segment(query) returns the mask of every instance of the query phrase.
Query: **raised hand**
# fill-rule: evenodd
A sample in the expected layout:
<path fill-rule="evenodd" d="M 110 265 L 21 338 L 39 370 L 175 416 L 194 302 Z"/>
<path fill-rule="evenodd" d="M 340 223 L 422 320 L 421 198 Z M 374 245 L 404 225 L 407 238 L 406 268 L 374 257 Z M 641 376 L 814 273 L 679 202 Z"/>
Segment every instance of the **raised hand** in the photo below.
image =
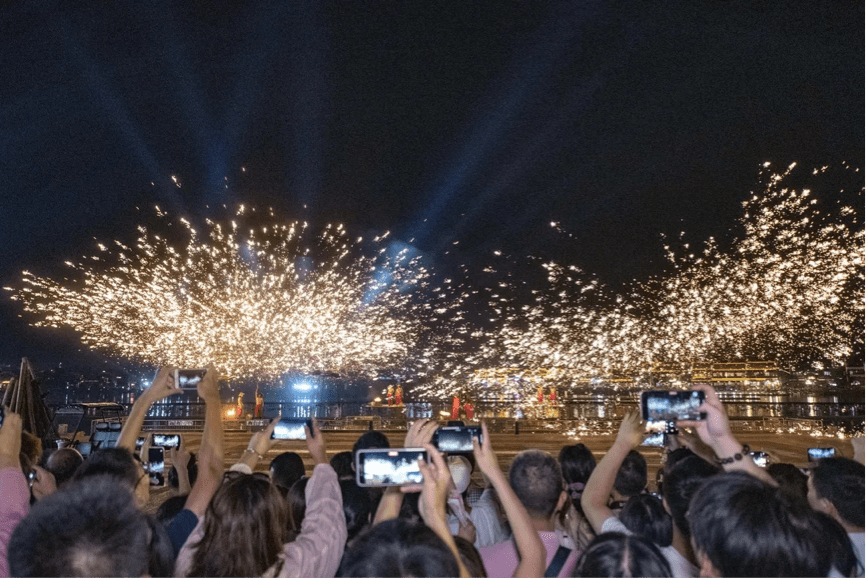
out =
<path fill-rule="evenodd" d="M 620 426 L 615 443 L 622 443 L 633 449 L 640 445 L 646 436 L 646 425 L 639 412 L 627 412 Z"/>
<path fill-rule="evenodd" d="M 438 422 L 431 420 L 421 419 L 414 422 L 407 432 L 404 443 L 404 447 L 408 448 L 423 447 L 430 442 L 434 433 L 438 428 Z"/>
<path fill-rule="evenodd" d="M 315 417 L 311 419 L 312 428 L 304 425 L 306 436 L 306 445 L 316 465 L 328 463 L 324 439 Z"/>

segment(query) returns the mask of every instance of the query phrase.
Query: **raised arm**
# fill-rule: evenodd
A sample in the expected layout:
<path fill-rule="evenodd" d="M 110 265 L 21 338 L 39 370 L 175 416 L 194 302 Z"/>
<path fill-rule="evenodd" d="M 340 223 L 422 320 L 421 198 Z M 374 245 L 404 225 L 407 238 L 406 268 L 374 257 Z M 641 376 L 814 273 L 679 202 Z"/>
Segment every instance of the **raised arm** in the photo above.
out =
<path fill-rule="evenodd" d="M 152 404 L 169 396 L 183 392 L 175 386 L 173 376 L 174 367 L 163 367 L 158 370 L 155 378 L 151 384 L 139 397 L 134 403 L 117 441 L 116 447 L 124 448 L 134 454 L 136 449 L 135 443 L 140 433 L 144 420 L 149 409 Z"/>
<path fill-rule="evenodd" d="M 373 525 L 398 517 L 402 505 L 404 492 L 397 486 L 387 487 L 381 498 L 374 518 Z M 438 426 L 436 422 L 431 420 L 421 419 L 414 422 L 410 427 L 405 438 L 403 448 L 422 447 L 429 443 Z"/>
<path fill-rule="evenodd" d="M 419 503 L 421 515 L 425 522 L 446 544 L 458 563 L 461 578 L 469 578 L 469 573 L 462 561 L 454 538 L 451 534 L 447 523 L 446 500 L 449 488 L 452 483 L 450 471 L 441 453 L 428 443 L 424 447 L 432 458 L 432 464 L 427 464 L 419 459 L 419 464 L 423 477 L 423 487 Z"/>
<path fill-rule="evenodd" d="M 224 469 L 222 416 L 217 371 L 211 364 L 197 387 L 199 396 L 205 400 L 206 408 L 204 430 L 198 456 L 199 471 L 195 484 L 192 488 L 186 503 L 186 507 L 198 516 L 203 516 L 210 500 L 220 485 Z M 186 467 L 182 468 L 186 474 Z M 181 472 L 178 467 L 179 477 Z"/>
<path fill-rule="evenodd" d="M 29 492 L 27 482 L 22 472 L 19 457 L 21 445 L 22 420 L 20 416 L 6 408 L 3 423 L 0 429 L 0 497 L 0 564 L 0 577 L 9 576 L 7 553 L 9 541 L 13 530 L 29 511 Z"/>
<path fill-rule="evenodd" d="M 586 518 L 596 533 L 600 533 L 603 522 L 614 515 L 608 506 L 608 502 L 618 471 L 629 452 L 640 444 L 645 435 L 645 424 L 641 421 L 639 412 L 629 412 L 623 419 L 615 442 L 595 468 L 587 482 L 581 500 L 581 504 Z"/>
<path fill-rule="evenodd" d="M 518 578 L 536 578 L 544 574 L 546 566 L 546 551 L 528 513 L 511 487 L 498 464 L 498 460 L 492 448 L 490 437 L 485 423 L 482 423 L 482 431 L 483 443 L 479 444 L 477 437 L 473 441 L 473 450 L 477 465 L 497 493 L 513 532 L 516 547 L 520 556 L 520 561 L 513 575 Z"/>
<path fill-rule="evenodd" d="M 707 413 L 706 420 L 692 421 L 677 421 L 677 427 L 693 427 L 701 440 L 711 448 L 716 456 L 716 463 L 722 466 L 725 471 L 743 471 L 773 486 L 778 485 L 764 469 L 755 464 L 746 446 L 739 443 L 733 435 L 726 412 L 714 389 L 709 384 L 695 384 L 692 389 L 705 392 L 705 402 L 698 409 Z"/>
<path fill-rule="evenodd" d="M 294 540 L 284 546 L 283 553 L 285 560 L 280 576 L 332 576 L 336 573 L 345 548 L 347 532 L 340 487 L 336 473 L 328 462 L 324 437 L 314 417 L 311 428 L 306 428 L 306 445 L 315 464 L 312 475 L 305 490 L 306 508 L 299 535 Z"/>

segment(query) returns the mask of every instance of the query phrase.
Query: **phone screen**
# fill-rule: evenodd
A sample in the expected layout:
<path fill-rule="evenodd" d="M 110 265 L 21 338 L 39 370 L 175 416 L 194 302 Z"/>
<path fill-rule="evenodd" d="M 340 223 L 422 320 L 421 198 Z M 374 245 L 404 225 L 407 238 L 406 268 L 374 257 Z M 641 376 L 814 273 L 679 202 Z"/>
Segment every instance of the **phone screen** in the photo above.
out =
<path fill-rule="evenodd" d="M 765 452 L 751 452 L 754 463 L 760 467 L 767 467 L 769 458 L 769 455 Z"/>
<path fill-rule="evenodd" d="M 198 384 L 207 372 L 207 369 L 177 369 L 175 372 L 175 387 L 180 389 L 189 390 L 196 390 Z"/>
<path fill-rule="evenodd" d="M 807 450 L 808 462 L 815 462 L 822 459 L 828 458 L 835 457 L 836 450 L 832 446 L 827 448 L 810 448 Z"/>
<path fill-rule="evenodd" d="M 698 407 L 704 403 L 705 396 L 703 391 L 646 391 L 641 394 L 641 407 L 643 419 L 647 421 L 670 422 L 681 420 L 701 420 L 706 418 L 705 413 L 698 411 Z"/>
<path fill-rule="evenodd" d="M 455 427 L 444 427 L 435 431 L 433 437 L 433 444 L 439 451 L 447 453 L 464 452 L 469 452 L 473 451 L 473 437 L 477 437 L 480 444 L 482 441 L 481 427 L 473 426 L 463 427 L 457 426 Z"/>
<path fill-rule="evenodd" d="M 312 425 L 311 420 L 284 418 L 278 421 L 274 428 L 271 439 L 294 440 L 305 440 L 306 436 L 304 428 L 305 424 L 312 431 Z"/>
<path fill-rule="evenodd" d="M 153 434 L 153 446 L 159 446 L 165 448 L 175 448 L 179 447 L 180 443 L 180 435 L 176 434 Z"/>
<path fill-rule="evenodd" d="M 423 482 L 423 477 L 418 466 L 418 459 L 427 460 L 427 454 L 425 450 L 418 448 L 408 449 L 384 449 L 358 450 L 356 457 L 356 481 L 359 486 L 397 486 L 409 484 L 419 484 Z"/>
<path fill-rule="evenodd" d="M 148 455 L 148 473 L 151 486 L 165 486 L 165 473 L 164 448 L 160 447 L 150 447 Z"/>

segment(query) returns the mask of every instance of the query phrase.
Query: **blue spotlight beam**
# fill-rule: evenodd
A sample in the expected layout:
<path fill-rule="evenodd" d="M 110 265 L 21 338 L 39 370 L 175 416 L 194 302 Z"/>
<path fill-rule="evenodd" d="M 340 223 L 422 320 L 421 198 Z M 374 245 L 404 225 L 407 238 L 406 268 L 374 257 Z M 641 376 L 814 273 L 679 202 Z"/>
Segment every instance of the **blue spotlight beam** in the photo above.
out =
<path fill-rule="evenodd" d="M 427 206 L 410 229 L 409 237 L 422 244 L 430 231 L 436 229 L 440 217 L 455 195 L 464 190 L 468 182 L 497 150 L 505 140 L 506 133 L 523 111 L 533 100 L 536 95 L 548 87 L 552 80 L 551 72 L 561 57 L 572 45 L 582 28 L 590 24 L 596 17 L 600 2 L 583 2 L 562 4 L 538 33 L 541 40 L 518 58 L 518 62 L 510 74 L 503 75 L 491 92 L 501 96 L 472 128 L 469 137 L 457 150 L 452 161 L 425 197 L 430 199 Z"/>

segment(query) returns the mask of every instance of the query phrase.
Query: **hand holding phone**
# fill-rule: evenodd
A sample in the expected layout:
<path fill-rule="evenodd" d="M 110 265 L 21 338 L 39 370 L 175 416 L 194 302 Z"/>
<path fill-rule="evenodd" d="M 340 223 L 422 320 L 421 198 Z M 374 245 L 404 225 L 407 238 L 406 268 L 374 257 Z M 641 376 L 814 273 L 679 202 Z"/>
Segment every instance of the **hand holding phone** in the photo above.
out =
<path fill-rule="evenodd" d="M 423 483 L 423 477 L 419 464 L 419 460 L 427 461 L 428 457 L 427 451 L 422 448 L 403 448 L 399 449 L 373 449 L 359 450 L 356 455 L 356 483 L 363 487 L 378 487 L 399 486 Z"/>
<path fill-rule="evenodd" d="M 433 434 L 432 439 L 432 443 L 435 448 L 441 452 L 448 453 L 468 453 L 473 451 L 473 438 L 477 437 L 480 443 L 483 443 L 483 436 L 481 427 L 477 426 L 451 426 L 437 429 Z"/>
<path fill-rule="evenodd" d="M 205 368 L 203 369 L 175 369 L 173 375 L 175 388 L 185 391 L 197 391 L 199 382 L 203 379 L 208 370 Z"/>
<path fill-rule="evenodd" d="M 147 468 L 151 486 L 161 487 L 165 485 L 165 471 L 164 448 L 160 447 L 150 447 L 148 450 L 148 466 Z"/>
<path fill-rule="evenodd" d="M 154 433 L 152 440 L 152 445 L 164 448 L 176 448 L 180 446 L 181 442 L 181 438 L 180 434 L 176 434 Z"/>
<path fill-rule="evenodd" d="M 276 424 L 271 435 L 271 439 L 286 440 L 306 440 L 305 426 L 310 430 L 312 436 L 312 421 L 308 419 L 284 418 L 280 418 Z"/>
<path fill-rule="evenodd" d="M 699 390 L 683 391 L 672 391 L 657 390 L 641 392 L 641 409 L 643 421 L 660 422 L 675 422 L 679 420 L 688 420 L 695 421 L 705 419 L 706 413 L 698 410 L 705 400 L 705 393 Z"/>

